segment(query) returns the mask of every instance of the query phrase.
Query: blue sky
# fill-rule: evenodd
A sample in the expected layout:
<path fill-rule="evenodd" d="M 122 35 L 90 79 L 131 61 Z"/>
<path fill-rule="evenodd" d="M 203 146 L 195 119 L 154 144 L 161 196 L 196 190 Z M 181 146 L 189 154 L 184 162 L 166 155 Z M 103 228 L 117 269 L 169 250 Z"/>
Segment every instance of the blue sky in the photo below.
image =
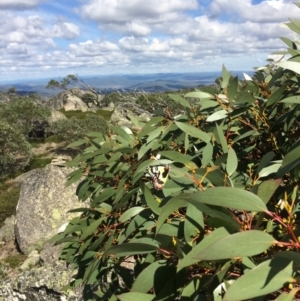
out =
<path fill-rule="evenodd" d="M 0 81 L 29 78 L 62 77 L 72 73 L 80 76 L 123 73 L 128 74 L 139 73 L 189 72 L 220 71 L 223 63 L 231 71 L 247 71 L 256 66 L 264 66 L 269 53 L 285 48 L 284 43 L 279 39 L 280 35 L 291 38 L 291 32 L 279 26 L 291 18 L 300 18 L 300 10 L 289 0 L 229 0 L 81 0 L 0 0 Z"/>

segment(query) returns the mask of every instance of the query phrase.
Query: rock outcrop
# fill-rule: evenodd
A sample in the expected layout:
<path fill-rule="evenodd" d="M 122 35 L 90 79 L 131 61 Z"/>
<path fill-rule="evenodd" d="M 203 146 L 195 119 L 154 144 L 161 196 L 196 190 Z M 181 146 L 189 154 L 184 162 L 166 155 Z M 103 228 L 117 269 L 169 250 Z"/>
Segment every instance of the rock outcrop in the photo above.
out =
<path fill-rule="evenodd" d="M 45 241 L 55 235 L 60 227 L 74 217 L 74 214 L 69 214 L 68 211 L 78 207 L 78 199 L 75 192 L 78 182 L 65 188 L 66 177 L 68 173 L 72 171 L 72 169 L 49 164 L 45 168 L 32 170 L 27 174 L 22 175 L 22 184 L 18 203 L 16 211 L 15 235 L 19 248 L 23 253 L 28 254 L 35 249 L 40 249 Z"/>
<path fill-rule="evenodd" d="M 106 95 L 95 94 L 91 92 L 82 90 L 77 88 L 72 88 L 74 89 L 67 90 L 60 93 L 53 99 L 49 102 L 52 102 L 49 104 L 52 109 L 57 110 L 64 108 L 65 111 L 75 110 L 88 111 L 88 110 L 93 111 L 100 108 L 98 104 L 102 102 L 105 96 Z"/>
<path fill-rule="evenodd" d="M 74 290 L 63 291 L 63 287 L 69 284 L 72 278 L 72 274 L 71 270 L 67 268 L 64 262 L 56 260 L 55 262 L 46 262 L 42 261 L 38 267 L 34 267 L 29 270 L 27 270 L 12 278 L 4 281 L 0 281 L 0 301 L 22 301 L 26 300 L 31 301 L 83 301 L 82 292 L 82 288 L 78 288 Z"/>
<path fill-rule="evenodd" d="M 52 123 L 59 120 L 66 119 L 66 116 L 62 113 L 58 111 L 54 110 L 51 110 L 51 116 L 47 119 L 49 120 L 47 120 L 50 125 Z"/>
<path fill-rule="evenodd" d="M 47 240 L 54 236 L 64 224 L 66 224 L 75 215 L 68 213 L 69 210 L 78 207 L 79 203 L 76 194 L 76 189 L 78 182 L 73 184 L 65 188 L 66 175 L 73 170 L 70 168 L 50 164 L 42 169 L 36 169 L 22 175 L 15 179 L 15 182 L 21 184 L 21 190 L 16 215 L 6 219 L 4 226 L 0 230 L 0 243 L 4 249 L 7 243 L 11 245 L 15 234 L 16 241 L 21 251 L 28 255 L 23 264 L 19 267 L 19 271 L 14 271 L 6 280 L 1 280 L 1 262 L 0 265 L 0 301 L 83 301 L 83 292 L 81 287 L 74 289 L 64 290 L 64 286 L 68 285 L 73 278 L 74 271 L 66 265 L 65 261 L 60 261 L 59 257 L 62 245 L 54 246 Z"/>

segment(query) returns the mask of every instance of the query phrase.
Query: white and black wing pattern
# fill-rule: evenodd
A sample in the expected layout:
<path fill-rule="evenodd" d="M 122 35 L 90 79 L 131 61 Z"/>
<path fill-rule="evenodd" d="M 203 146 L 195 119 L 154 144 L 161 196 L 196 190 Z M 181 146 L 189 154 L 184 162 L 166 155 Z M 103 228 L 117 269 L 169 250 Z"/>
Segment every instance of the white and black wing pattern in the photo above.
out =
<path fill-rule="evenodd" d="M 162 190 L 168 178 L 169 172 L 169 166 L 167 165 L 160 165 L 156 166 L 148 166 L 146 169 L 146 177 L 149 177 L 153 186 L 156 190 Z"/>

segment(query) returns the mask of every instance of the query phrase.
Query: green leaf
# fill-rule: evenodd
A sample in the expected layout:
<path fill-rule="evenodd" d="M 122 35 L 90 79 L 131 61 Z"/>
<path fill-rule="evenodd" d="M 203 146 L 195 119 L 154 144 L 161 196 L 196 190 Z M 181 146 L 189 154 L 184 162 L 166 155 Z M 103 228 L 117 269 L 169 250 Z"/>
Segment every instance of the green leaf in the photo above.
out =
<path fill-rule="evenodd" d="M 270 106 L 274 104 L 275 104 L 280 101 L 280 100 L 284 94 L 286 90 L 286 85 L 284 85 L 278 89 L 274 92 L 272 94 L 269 98 L 266 103 L 266 107 Z"/>
<path fill-rule="evenodd" d="M 298 74 L 300 74 L 300 63 L 296 62 L 288 61 L 281 61 L 277 63 L 275 63 L 276 66 L 293 71 Z"/>
<path fill-rule="evenodd" d="M 174 162 L 179 162 L 185 164 L 190 163 L 194 165 L 196 168 L 196 165 L 192 162 L 191 161 L 191 156 L 190 156 L 187 154 L 180 153 L 176 151 L 162 151 L 160 152 L 161 156 L 165 157 L 173 161 Z"/>
<path fill-rule="evenodd" d="M 187 152 L 189 148 L 190 143 L 189 139 L 189 135 L 187 134 L 185 134 L 184 144 L 185 152 Z"/>
<path fill-rule="evenodd" d="M 197 209 L 213 218 L 218 219 L 218 220 L 223 222 L 224 227 L 227 227 L 225 228 L 234 232 L 239 231 L 241 231 L 241 227 L 240 223 L 236 220 L 236 218 L 232 212 L 228 209 L 223 207 L 216 206 L 203 204 L 198 202 L 199 203 L 194 202 L 192 199 L 190 203 L 194 205 Z"/>
<path fill-rule="evenodd" d="M 161 213 L 160 211 L 159 217 L 157 221 L 156 228 L 156 234 L 157 234 L 165 221 L 169 216 L 170 214 L 179 208 L 184 207 L 186 207 L 188 203 L 185 200 L 177 198 L 173 198 L 171 201 L 167 202 L 167 204 L 161 208 Z"/>
<path fill-rule="evenodd" d="M 206 119 L 207 122 L 210 122 L 223 119 L 227 117 L 228 116 L 228 112 L 225 110 L 220 110 L 216 112 L 215 112 Z"/>
<path fill-rule="evenodd" d="M 190 108 L 190 103 L 184 98 L 179 95 L 175 94 L 168 94 L 169 97 L 178 103 L 185 107 Z"/>
<path fill-rule="evenodd" d="M 250 136 L 255 136 L 259 135 L 258 131 L 256 130 L 251 130 L 247 132 L 242 134 L 243 135 L 238 135 L 237 137 L 233 139 L 233 142 L 237 143 L 236 142 Z"/>
<path fill-rule="evenodd" d="M 290 19 L 291 22 L 287 23 L 285 23 L 291 30 L 299 34 L 300 34 L 300 21 L 297 19 Z"/>
<path fill-rule="evenodd" d="M 229 148 L 228 152 L 228 156 L 226 166 L 226 170 L 228 175 L 231 176 L 236 170 L 238 166 L 238 159 L 236 154 L 233 148 Z"/>
<path fill-rule="evenodd" d="M 300 145 L 298 145 L 298 146 L 294 148 L 292 146 L 292 150 L 286 154 L 282 162 L 282 164 L 280 168 L 277 173 L 278 177 L 282 177 L 284 174 L 288 172 L 300 163 L 300 155 L 299 157 L 300 151 Z"/>
<path fill-rule="evenodd" d="M 293 4 L 295 4 L 299 9 L 300 7 L 300 2 L 293 2 Z"/>
<path fill-rule="evenodd" d="M 158 250 L 158 247 L 157 247 L 152 244 L 141 243 L 137 243 L 131 242 L 133 243 L 124 243 L 120 245 L 116 245 L 111 247 L 105 251 L 103 255 L 104 257 L 113 254 L 116 256 L 124 257 L 125 256 L 129 256 L 137 254 L 147 254 Z"/>
<path fill-rule="evenodd" d="M 183 269 L 176 273 L 176 269 L 172 269 L 172 265 L 169 266 L 169 271 L 164 272 L 164 271 L 158 273 L 158 278 L 156 283 L 155 284 L 155 289 L 156 297 L 152 300 L 155 301 L 161 301 L 165 300 L 165 301 L 169 300 L 172 301 L 177 299 L 176 297 L 180 294 L 182 290 L 185 285 L 187 277 L 188 277 L 187 273 L 187 269 Z"/>
<path fill-rule="evenodd" d="M 193 238 L 197 236 L 199 232 L 204 232 L 204 221 L 202 212 L 197 209 L 194 205 L 190 204 L 188 204 L 186 212 L 185 220 L 184 225 L 184 235 L 186 242 L 187 243 L 192 246 L 192 242 Z"/>
<path fill-rule="evenodd" d="M 86 180 L 84 180 L 78 184 L 76 191 L 76 195 L 77 195 L 79 200 L 84 201 L 88 198 L 91 193 L 89 192 L 90 186 L 90 181 L 89 181 L 85 179 Z"/>
<path fill-rule="evenodd" d="M 221 88 L 224 89 L 228 87 L 226 86 L 228 86 L 231 75 L 231 73 L 229 73 L 224 65 L 222 67 L 222 79 Z"/>
<path fill-rule="evenodd" d="M 121 237 L 118 238 L 118 240 L 119 244 L 123 243 L 131 234 L 141 227 L 148 221 L 151 214 L 153 214 L 151 210 L 152 209 L 144 209 L 146 210 L 142 211 L 131 220 L 129 224 L 126 228 L 124 232 Z"/>
<path fill-rule="evenodd" d="M 236 103 L 240 103 L 244 104 L 248 103 L 252 103 L 256 100 L 255 99 L 250 93 L 246 92 L 239 92 L 236 96 Z"/>
<path fill-rule="evenodd" d="M 276 301 L 291 301 L 295 300 L 295 296 L 299 291 L 299 289 L 297 288 L 292 289 L 289 293 L 285 292 L 281 293 L 276 299 Z"/>
<path fill-rule="evenodd" d="M 197 98 L 204 99 L 202 98 L 206 99 L 208 98 L 210 99 L 214 99 L 214 96 L 212 94 L 205 92 L 201 91 L 197 91 L 195 92 L 190 92 L 185 95 L 185 97 Z M 217 104 L 219 103 L 214 102 Z"/>
<path fill-rule="evenodd" d="M 163 131 L 164 127 L 165 128 L 164 126 L 159 126 L 161 127 L 154 128 L 152 132 L 149 135 L 147 139 L 147 143 L 151 142 L 153 140 L 159 136 Z"/>
<path fill-rule="evenodd" d="M 125 141 L 129 143 L 134 139 L 133 135 L 129 135 L 126 131 L 126 130 L 120 127 L 115 126 L 111 125 L 110 124 L 110 128 L 114 131 L 113 132 L 117 134 L 125 140 Z"/>
<path fill-rule="evenodd" d="M 202 155 L 201 163 L 201 167 L 207 167 L 210 163 L 212 161 L 213 155 L 213 145 L 210 143 L 206 143 L 208 144 L 204 147 Z"/>
<path fill-rule="evenodd" d="M 254 194 L 248 191 L 236 188 L 226 187 L 214 187 L 205 190 L 191 194 L 180 195 L 182 199 L 189 199 L 194 202 L 192 204 L 202 203 L 219 206 L 226 207 L 239 210 L 243 210 L 259 212 L 268 210 L 266 206 L 260 198 Z"/>
<path fill-rule="evenodd" d="M 178 266 L 178 270 L 179 270 L 185 267 L 191 266 L 199 261 L 199 259 L 195 257 L 201 252 L 221 239 L 225 238 L 225 239 L 229 237 L 230 235 L 228 231 L 224 228 L 218 228 L 211 233 L 205 236 L 203 240 L 198 244 L 181 260 L 179 260 Z M 219 251 L 221 254 L 220 250 Z"/>
<path fill-rule="evenodd" d="M 161 210 L 159 199 L 152 194 L 150 190 L 146 185 L 142 184 L 141 187 L 142 190 L 145 198 L 145 200 L 147 204 L 150 208 L 155 214 L 159 215 Z"/>
<path fill-rule="evenodd" d="M 285 43 L 291 48 L 296 50 L 297 49 L 297 45 L 292 41 L 289 39 L 285 37 L 280 37 L 281 40 Z"/>
<path fill-rule="evenodd" d="M 293 97 L 289 97 L 282 100 L 279 102 L 284 103 L 299 104 L 300 104 L 300 96 L 291 96 Z"/>
<path fill-rule="evenodd" d="M 222 128 L 216 123 L 216 133 L 214 130 L 216 141 L 217 139 L 217 142 L 221 144 L 223 153 L 226 154 L 228 152 L 228 148 L 226 139 L 223 132 Z"/>
<path fill-rule="evenodd" d="M 230 81 L 230 84 L 228 90 L 228 95 L 229 101 L 233 101 L 236 95 L 238 87 L 238 77 L 236 76 L 235 78 Z"/>
<path fill-rule="evenodd" d="M 191 136 L 199 139 L 207 143 L 211 140 L 211 139 L 210 135 L 193 126 L 189 125 L 189 124 L 176 121 L 175 122 L 175 123 L 182 131 Z"/>
<path fill-rule="evenodd" d="M 249 230 L 251 231 L 240 232 L 218 240 L 213 243 L 200 251 L 194 258 L 200 260 L 216 260 L 227 259 L 237 257 L 245 257 L 257 255 L 263 252 L 273 245 L 276 241 L 272 236 L 264 232 L 256 230 Z M 222 250 L 222 252 L 219 251 Z"/>
<path fill-rule="evenodd" d="M 117 295 L 117 298 L 122 301 L 152 301 L 155 296 L 143 293 L 135 292 L 128 292 L 130 293 L 126 293 L 119 295 Z"/>
<path fill-rule="evenodd" d="M 196 275 L 192 277 L 192 278 L 189 282 L 184 288 L 181 295 L 182 300 L 186 301 L 187 300 L 195 300 L 193 297 L 196 295 L 202 279 L 202 277 Z"/>
<path fill-rule="evenodd" d="M 86 228 L 85 229 L 82 234 L 80 238 L 82 240 L 86 239 L 89 236 L 95 233 L 95 232 L 98 227 L 106 217 L 105 217 L 95 220 Z"/>
<path fill-rule="evenodd" d="M 78 169 L 74 171 L 67 175 L 68 179 L 65 185 L 68 186 L 80 180 L 82 176 L 82 170 L 80 169 Z"/>
<path fill-rule="evenodd" d="M 281 184 L 282 183 L 282 179 L 270 179 L 272 180 L 267 180 L 262 182 L 258 187 L 257 196 L 266 204 L 267 204 L 277 189 Z"/>
<path fill-rule="evenodd" d="M 153 140 L 148 143 L 143 144 L 139 151 L 138 156 L 138 160 L 140 160 L 149 150 L 153 148 L 153 146 L 157 143 L 157 139 L 156 141 L 155 139 Z"/>
<path fill-rule="evenodd" d="M 111 198 L 116 194 L 117 190 L 113 187 L 109 187 L 105 189 L 103 189 L 103 190 L 99 195 L 92 200 L 91 207 L 95 207 L 100 203 L 105 201 Z"/>
<path fill-rule="evenodd" d="M 257 174 L 259 174 L 262 169 L 267 165 L 268 165 L 273 158 L 274 158 L 275 154 L 273 151 L 269 151 L 271 152 L 266 153 L 262 158 L 260 161 L 260 162 L 257 169 Z"/>
<path fill-rule="evenodd" d="M 220 106 L 218 102 L 213 100 L 206 100 L 208 101 L 203 101 L 201 104 L 200 110 L 201 112 L 207 109 L 209 109 L 213 108 L 217 106 Z"/>
<path fill-rule="evenodd" d="M 152 125 L 159 124 L 164 118 L 165 117 L 158 116 L 150 119 L 145 125 L 141 131 L 138 135 L 138 139 L 139 137 L 140 139 L 151 132 L 152 132 L 155 127 L 155 126 Z"/>
<path fill-rule="evenodd" d="M 267 295 L 280 289 L 284 286 L 285 283 L 292 283 L 297 281 L 292 277 L 292 263 L 282 259 L 276 259 L 267 260 L 240 277 L 231 285 L 225 295 L 224 300 L 229 301 L 238 301 Z"/>
<path fill-rule="evenodd" d="M 154 285 L 155 273 L 157 272 L 158 268 L 165 266 L 167 262 L 166 260 L 160 260 L 154 262 L 144 269 L 142 271 L 138 276 L 135 281 L 131 289 L 132 292 L 138 292 L 145 293 L 149 291 Z"/>
<path fill-rule="evenodd" d="M 265 177 L 273 173 L 276 173 L 282 165 L 281 163 L 273 163 L 273 164 L 269 166 L 262 169 L 259 173 L 259 177 L 262 178 L 260 177 Z"/>
<path fill-rule="evenodd" d="M 67 145 L 67 148 L 77 147 L 83 145 L 83 144 L 87 144 L 88 142 L 88 140 L 86 139 L 81 139 L 79 140 L 78 140 Z"/>
<path fill-rule="evenodd" d="M 134 216 L 138 214 L 142 211 L 146 209 L 144 207 L 140 207 L 136 206 L 138 207 L 133 207 L 129 209 L 122 214 L 119 219 L 119 221 L 123 223 L 125 222 Z"/>

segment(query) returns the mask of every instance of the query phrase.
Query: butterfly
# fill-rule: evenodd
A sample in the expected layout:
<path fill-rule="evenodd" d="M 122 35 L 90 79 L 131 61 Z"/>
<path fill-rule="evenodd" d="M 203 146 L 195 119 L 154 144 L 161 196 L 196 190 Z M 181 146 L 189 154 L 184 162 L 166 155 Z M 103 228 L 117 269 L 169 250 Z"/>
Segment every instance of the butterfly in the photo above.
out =
<path fill-rule="evenodd" d="M 159 165 L 157 166 L 148 166 L 146 169 L 146 177 L 152 178 L 151 179 L 151 183 L 156 190 L 162 190 L 168 178 L 169 172 L 170 169 L 168 165 Z"/>

